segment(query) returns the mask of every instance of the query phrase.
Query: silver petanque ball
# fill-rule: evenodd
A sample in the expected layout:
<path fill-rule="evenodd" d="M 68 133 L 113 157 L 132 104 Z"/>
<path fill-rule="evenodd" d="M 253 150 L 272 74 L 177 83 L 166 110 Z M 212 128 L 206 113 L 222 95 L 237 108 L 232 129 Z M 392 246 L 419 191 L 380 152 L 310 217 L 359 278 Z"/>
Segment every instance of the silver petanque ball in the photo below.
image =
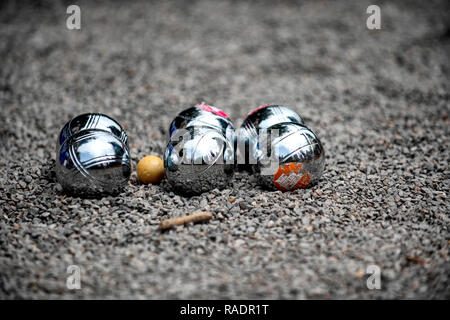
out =
<path fill-rule="evenodd" d="M 256 159 L 256 163 L 250 164 L 259 184 L 271 189 L 284 191 L 307 187 L 319 181 L 324 169 L 325 153 L 322 145 L 316 134 L 305 126 L 299 115 L 292 117 L 294 112 L 284 107 L 276 112 L 269 111 L 265 112 L 264 107 L 250 114 L 244 122 L 239 132 L 239 138 L 248 142 L 250 146 L 249 150 L 250 158 Z M 252 136 L 248 136 L 251 127 Z M 279 115 L 280 110 L 284 115 Z M 241 135 L 242 128 L 244 128 L 243 134 Z"/>
<path fill-rule="evenodd" d="M 55 170 L 57 179 L 66 192 L 82 195 L 97 195 L 107 193 L 112 194 L 120 192 L 128 181 L 131 173 L 131 164 L 126 132 L 116 121 L 105 115 L 99 114 L 84 114 L 74 118 L 65 125 L 61 131 L 57 144 L 57 156 Z"/>
<path fill-rule="evenodd" d="M 255 166 L 255 174 L 260 184 L 272 189 L 278 189 L 284 191 L 300 188 L 305 188 L 318 182 L 323 172 L 324 166 L 324 150 L 320 141 L 313 131 L 304 126 L 292 123 L 284 123 L 278 125 L 272 126 L 270 130 L 278 130 L 279 136 L 273 138 L 266 152 L 259 150 L 260 153 Z"/>
<path fill-rule="evenodd" d="M 199 194 L 216 188 L 221 189 L 228 185 L 234 174 L 234 126 L 225 113 L 217 108 L 201 104 L 182 112 L 174 119 L 170 126 L 170 140 L 166 148 L 164 156 L 164 163 L 167 179 L 172 188 L 182 193 L 189 194 Z"/>

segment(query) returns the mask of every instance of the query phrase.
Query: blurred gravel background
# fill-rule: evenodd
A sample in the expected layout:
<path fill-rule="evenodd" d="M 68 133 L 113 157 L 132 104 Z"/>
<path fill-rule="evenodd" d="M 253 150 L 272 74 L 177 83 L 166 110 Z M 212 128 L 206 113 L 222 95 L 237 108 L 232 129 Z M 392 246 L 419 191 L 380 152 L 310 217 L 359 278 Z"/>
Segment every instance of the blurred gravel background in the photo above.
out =
<path fill-rule="evenodd" d="M 366 29 L 367 8 L 373 1 L 242 2 L 238 1 L 130 2 L 75 2 L 81 7 L 82 31 L 71 31 L 66 28 L 66 7 L 74 2 L 36 1 L 25 6 L 9 1 L 0 6 L 0 298 L 276 298 L 291 299 L 314 298 L 450 298 L 449 228 L 450 196 L 449 88 L 450 10 L 449 1 L 375 1 L 381 7 L 382 30 Z M 109 114 L 127 127 L 134 166 L 147 153 L 162 156 L 171 119 L 180 111 L 203 100 L 227 111 L 238 126 L 249 110 L 266 103 L 282 103 L 298 111 L 321 138 L 326 149 L 327 165 L 321 183 L 309 189 L 287 193 L 263 191 L 247 173 L 239 173 L 230 188 L 188 198 L 173 194 L 164 181 L 160 186 L 139 185 L 135 172 L 126 190 L 118 197 L 87 199 L 66 196 L 54 179 L 55 140 L 63 124 L 77 114 L 94 111 Z M 191 213 L 208 209 L 215 216 L 209 223 L 178 228 L 162 234 L 158 229 L 159 220 Z M 367 289 L 365 269 L 373 263 L 381 268 L 381 290 Z M 81 290 L 66 289 L 67 267 L 73 264 L 81 267 Z"/>

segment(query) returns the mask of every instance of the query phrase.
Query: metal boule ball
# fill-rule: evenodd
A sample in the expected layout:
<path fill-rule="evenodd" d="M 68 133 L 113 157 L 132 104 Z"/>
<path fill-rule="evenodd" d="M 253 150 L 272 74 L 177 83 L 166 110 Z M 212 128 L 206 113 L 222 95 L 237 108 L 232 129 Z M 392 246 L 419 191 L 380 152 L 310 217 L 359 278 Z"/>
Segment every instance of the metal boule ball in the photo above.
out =
<path fill-rule="evenodd" d="M 167 179 L 172 188 L 182 193 L 189 194 L 199 194 L 216 188 L 221 189 L 228 185 L 234 174 L 234 126 L 225 114 L 219 109 L 201 104 L 202 108 L 198 106 L 182 111 L 174 120 L 171 125 L 170 140 L 165 150 L 164 159 L 164 165 Z"/>
<path fill-rule="evenodd" d="M 55 169 L 57 180 L 66 192 L 81 195 L 87 195 L 114 194 L 120 192 L 127 183 L 131 173 L 131 166 L 129 149 L 127 143 L 127 137 L 121 126 L 114 120 L 104 115 L 94 114 L 86 114 L 75 118 L 67 123 L 62 130 L 57 142 L 57 155 Z"/>
<path fill-rule="evenodd" d="M 305 188 L 318 182 L 324 170 L 325 156 L 323 147 L 319 139 L 312 130 L 302 125 L 291 123 L 283 123 L 271 127 L 271 130 L 278 130 L 279 136 L 273 139 L 269 147 L 266 152 L 260 150 L 256 165 L 254 170 L 259 184 L 271 189 L 276 189 L 284 191 L 300 188 Z"/>
<path fill-rule="evenodd" d="M 250 113 L 243 123 L 238 134 L 238 140 L 247 147 L 247 156 L 246 160 L 250 169 L 255 175 L 259 184 L 270 189 L 284 191 L 305 188 L 318 182 L 324 170 L 325 154 L 321 141 L 314 132 L 305 125 L 301 117 L 289 108 L 271 105 L 261 107 Z"/>

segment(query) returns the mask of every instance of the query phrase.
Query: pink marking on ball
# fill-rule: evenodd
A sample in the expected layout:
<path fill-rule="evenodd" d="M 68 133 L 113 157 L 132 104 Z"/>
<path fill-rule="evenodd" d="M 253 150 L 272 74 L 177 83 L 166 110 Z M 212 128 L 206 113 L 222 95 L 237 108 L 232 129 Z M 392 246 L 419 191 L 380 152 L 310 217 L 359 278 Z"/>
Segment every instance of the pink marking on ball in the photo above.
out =
<path fill-rule="evenodd" d="M 269 106 L 271 106 L 274 104 L 267 104 L 263 105 L 255 109 L 248 114 L 248 116 L 249 116 L 262 109 Z"/>
<path fill-rule="evenodd" d="M 197 104 L 196 107 L 206 111 L 225 118 L 229 118 L 227 114 L 223 111 L 214 106 L 206 105 L 205 102 L 200 103 L 202 104 Z"/>

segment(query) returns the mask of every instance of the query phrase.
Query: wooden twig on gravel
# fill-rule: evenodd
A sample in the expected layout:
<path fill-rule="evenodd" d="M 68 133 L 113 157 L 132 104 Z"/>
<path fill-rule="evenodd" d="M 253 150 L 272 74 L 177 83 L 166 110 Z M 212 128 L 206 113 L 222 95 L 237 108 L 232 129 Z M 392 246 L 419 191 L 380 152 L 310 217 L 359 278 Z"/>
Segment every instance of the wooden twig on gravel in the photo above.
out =
<path fill-rule="evenodd" d="M 208 212 L 200 212 L 193 214 L 178 218 L 173 218 L 161 221 L 159 225 L 159 230 L 164 230 L 172 228 L 176 226 L 188 224 L 188 223 L 193 222 L 193 223 L 209 221 L 212 217 L 212 213 Z"/>

